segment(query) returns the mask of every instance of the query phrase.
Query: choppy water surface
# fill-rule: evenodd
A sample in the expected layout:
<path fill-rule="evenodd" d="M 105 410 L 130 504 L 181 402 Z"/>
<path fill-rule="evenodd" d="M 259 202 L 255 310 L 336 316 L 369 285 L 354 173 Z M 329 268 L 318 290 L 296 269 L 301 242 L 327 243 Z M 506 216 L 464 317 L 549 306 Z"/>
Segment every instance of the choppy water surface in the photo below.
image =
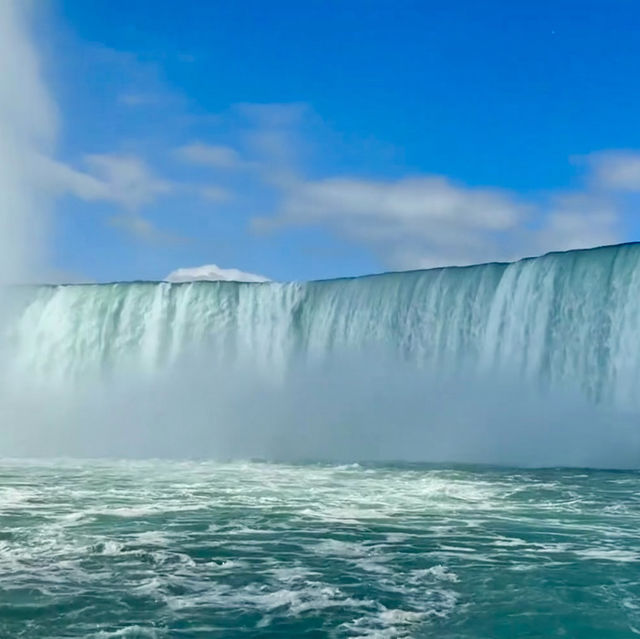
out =
<path fill-rule="evenodd" d="M 0 462 L 0 634 L 1 638 L 142 637 L 420 637 L 459 638 L 540 637 L 621 638 L 640 634 L 640 473 L 567 470 L 534 471 L 412 466 L 339 466 L 245 463 L 60 461 L 50 462 Z"/>

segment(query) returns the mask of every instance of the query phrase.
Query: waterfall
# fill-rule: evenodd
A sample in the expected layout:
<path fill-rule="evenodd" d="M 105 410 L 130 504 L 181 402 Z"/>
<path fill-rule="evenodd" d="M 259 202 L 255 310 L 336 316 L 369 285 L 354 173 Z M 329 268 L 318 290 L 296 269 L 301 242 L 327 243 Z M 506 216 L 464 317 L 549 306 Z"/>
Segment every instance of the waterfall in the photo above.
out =
<path fill-rule="evenodd" d="M 199 282 L 175 284 L 149 282 L 28 287 L 13 295 L 13 313 L 5 328 L 12 373 L 59 383 L 86 376 L 107 376 L 124 367 L 150 376 L 192 349 L 207 346 L 212 368 L 241 357 L 271 370 L 284 371 L 295 357 L 321 360 L 333 354 L 380 348 L 446 375 L 464 365 L 482 373 L 503 369 L 524 379 L 555 385 L 568 383 L 578 387 L 590 398 L 635 406 L 640 379 L 640 245 L 633 244 L 551 254 L 508 264 L 493 264 L 376 275 L 357 278 L 300 283 L 267 283 Z"/>
<path fill-rule="evenodd" d="M 550 254 L 513 263 L 437 269 L 304 283 L 152 282 L 16 287 L 3 291 L 0 347 L 0 455 L 21 455 L 266 457 L 272 459 L 388 459 L 464 461 L 533 465 L 637 466 L 640 455 L 640 392 L 640 244 Z"/>

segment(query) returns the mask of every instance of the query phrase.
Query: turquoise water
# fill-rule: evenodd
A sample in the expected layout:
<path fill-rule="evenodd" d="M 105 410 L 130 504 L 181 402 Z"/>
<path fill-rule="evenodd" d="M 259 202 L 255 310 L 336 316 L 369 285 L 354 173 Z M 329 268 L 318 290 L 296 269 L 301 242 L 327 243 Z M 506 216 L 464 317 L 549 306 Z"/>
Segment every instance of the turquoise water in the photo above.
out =
<path fill-rule="evenodd" d="M 632 637 L 640 631 L 640 473 L 579 470 L 528 470 L 410 465 L 345 465 L 141 461 L 0 461 L 0 636 L 4 638 L 142 637 L 175 638 L 294 637 L 436 637 L 444 639 L 554 637 L 607 639 Z"/>

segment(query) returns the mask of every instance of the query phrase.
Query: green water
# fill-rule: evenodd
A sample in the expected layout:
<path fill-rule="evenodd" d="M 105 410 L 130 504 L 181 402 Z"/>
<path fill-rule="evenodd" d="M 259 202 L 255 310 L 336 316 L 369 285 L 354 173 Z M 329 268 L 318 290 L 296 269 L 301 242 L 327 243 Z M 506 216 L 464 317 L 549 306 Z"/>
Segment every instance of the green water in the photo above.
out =
<path fill-rule="evenodd" d="M 526 637 L 621 638 L 640 634 L 640 473 L 572 470 L 527 471 L 476 467 L 280 465 L 276 464 L 145 461 L 5 461 L 0 463 L 0 634 L 2 638 L 144 637 L 223 638 L 246 637 L 355 637 L 522 638 Z"/>

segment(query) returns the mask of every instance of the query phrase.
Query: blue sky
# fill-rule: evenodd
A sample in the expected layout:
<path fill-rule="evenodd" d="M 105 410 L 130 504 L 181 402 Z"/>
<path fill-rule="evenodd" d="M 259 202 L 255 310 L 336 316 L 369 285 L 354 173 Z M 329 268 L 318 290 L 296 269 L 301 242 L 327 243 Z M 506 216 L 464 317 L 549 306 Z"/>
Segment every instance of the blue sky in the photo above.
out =
<path fill-rule="evenodd" d="M 48 161 L 35 186 L 49 197 L 46 249 L 49 278 L 96 280 L 161 279 L 175 268 L 214 263 L 282 279 L 313 279 L 388 270 L 511 259 L 542 252 L 637 239 L 638 227 L 634 213 L 640 191 L 640 132 L 637 122 L 640 60 L 640 6 L 636 1 L 474 2 L 353 1 L 349 2 L 229 2 L 113 0 L 55 0 L 35 4 L 28 16 L 17 2 L 8 27 L 39 62 L 31 83 L 49 98 L 46 113 L 32 115 L 27 125 L 37 127 L 50 115 L 50 141 L 36 152 Z M 4 90 L 30 104 L 32 94 L 9 87 Z M 26 69 L 18 48 L 10 63 Z M 8 129 L 12 112 L 0 112 Z"/>

